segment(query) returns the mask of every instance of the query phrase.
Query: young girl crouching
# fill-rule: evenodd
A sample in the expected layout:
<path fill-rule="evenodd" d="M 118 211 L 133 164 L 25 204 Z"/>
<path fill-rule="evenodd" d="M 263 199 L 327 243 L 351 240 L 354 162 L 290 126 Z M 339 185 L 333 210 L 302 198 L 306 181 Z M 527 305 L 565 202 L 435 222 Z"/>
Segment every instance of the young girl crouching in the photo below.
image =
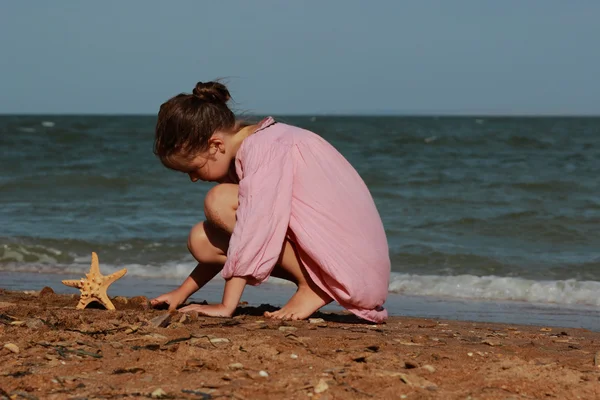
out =
<path fill-rule="evenodd" d="M 227 105 L 230 95 L 226 87 L 218 82 L 199 82 L 191 94 L 180 94 L 163 103 L 158 114 L 154 151 L 166 167 L 188 174 L 192 183 L 199 180 L 220 183 L 208 192 L 204 204 L 206 220 L 194 226 L 189 235 L 188 248 L 199 264 L 180 287 L 152 300 L 153 305 L 168 303 L 170 309 L 175 309 L 220 272 L 226 280 L 222 303 L 207 305 L 191 305 L 181 308 L 182 312 L 197 311 L 208 316 L 232 316 L 247 284 L 258 285 L 273 276 L 293 281 L 297 286 L 297 291 L 281 309 L 264 316 L 281 319 L 304 319 L 331 301 L 335 301 L 359 317 L 374 322 L 383 322 L 387 317 L 387 312 L 383 307 L 388 291 L 390 264 L 387 241 L 381 219 L 368 189 L 358 173 L 335 148 L 315 133 L 279 122 L 270 117 L 253 126 L 237 120 Z"/>

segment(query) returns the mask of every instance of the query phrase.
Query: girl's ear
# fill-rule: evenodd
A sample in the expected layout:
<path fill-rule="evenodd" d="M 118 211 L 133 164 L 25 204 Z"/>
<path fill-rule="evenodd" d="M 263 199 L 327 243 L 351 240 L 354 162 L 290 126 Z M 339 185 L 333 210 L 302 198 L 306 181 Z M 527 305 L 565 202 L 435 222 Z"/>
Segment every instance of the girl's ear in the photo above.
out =
<path fill-rule="evenodd" d="M 217 152 L 224 153 L 225 153 L 225 145 L 222 139 L 216 136 L 214 136 L 209 139 L 209 154 L 213 155 L 217 153 Z"/>

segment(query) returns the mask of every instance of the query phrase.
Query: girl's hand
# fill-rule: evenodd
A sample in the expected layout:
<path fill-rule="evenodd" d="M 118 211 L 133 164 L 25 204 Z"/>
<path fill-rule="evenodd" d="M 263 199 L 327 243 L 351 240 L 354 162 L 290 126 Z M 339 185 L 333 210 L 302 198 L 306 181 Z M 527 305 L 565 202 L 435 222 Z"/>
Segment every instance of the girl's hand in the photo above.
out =
<path fill-rule="evenodd" d="M 182 308 L 177 311 L 184 312 L 190 312 L 195 311 L 203 315 L 215 317 L 232 317 L 234 310 L 228 309 L 224 304 L 215 304 L 205 305 L 193 304 Z"/>
<path fill-rule="evenodd" d="M 168 293 L 159 296 L 151 300 L 152 307 L 156 307 L 163 304 L 169 304 L 168 311 L 176 310 L 177 307 L 185 302 L 188 296 L 185 295 L 179 288 Z"/>

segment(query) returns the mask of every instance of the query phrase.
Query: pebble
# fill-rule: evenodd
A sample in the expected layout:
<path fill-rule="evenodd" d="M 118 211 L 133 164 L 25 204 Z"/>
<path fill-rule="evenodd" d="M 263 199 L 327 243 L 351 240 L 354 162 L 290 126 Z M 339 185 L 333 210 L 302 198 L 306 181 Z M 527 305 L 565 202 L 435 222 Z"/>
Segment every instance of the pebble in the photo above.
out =
<path fill-rule="evenodd" d="M 422 368 L 426 370 L 431 373 L 433 373 L 437 370 L 431 365 L 424 365 Z"/>
<path fill-rule="evenodd" d="M 149 340 L 167 340 L 168 338 L 169 337 L 156 333 L 151 333 L 141 336 L 142 339 Z M 137 338 L 135 339 L 131 339 L 133 340 L 137 340 Z"/>
<path fill-rule="evenodd" d="M 492 347 L 501 345 L 500 342 L 496 341 L 489 340 L 485 340 L 480 343 L 485 344 L 491 346 L 493 346 Z"/>
<path fill-rule="evenodd" d="M 298 355 L 296 354 L 292 354 L 291 353 L 290 358 L 294 359 L 298 359 Z"/>
<path fill-rule="evenodd" d="M 233 363 L 229 365 L 229 368 L 233 370 L 239 370 L 244 368 L 242 363 Z"/>
<path fill-rule="evenodd" d="M 596 367 L 600 367 L 600 351 L 599 351 L 598 352 L 597 351 L 595 355 L 594 362 Z"/>
<path fill-rule="evenodd" d="M 18 354 L 20 351 L 19 347 L 16 345 L 12 343 L 7 343 L 2 347 L 16 354 Z"/>
<path fill-rule="evenodd" d="M 327 383 L 324 379 L 320 379 L 318 383 L 314 388 L 314 392 L 317 394 L 323 393 L 324 392 L 329 389 L 329 385 Z"/>
<path fill-rule="evenodd" d="M 230 342 L 230 340 L 226 338 L 210 338 L 210 342 L 214 344 L 215 343 L 225 343 Z"/>
<path fill-rule="evenodd" d="M 167 393 L 163 390 L 160 388 L 158 388 L 151 393 L 151 398 L 156 399 L 165 398 L 167 395 Z"/>
<path fill-rule="evenodd" d="M 314 324 L 320 324 L 325 322 L 324 319 L 320 318 L 309 318 L 309 323 Z"/>
<path fill-rule="evenodd" d="M 297 329 L 296 327 L 290 326 L 281 326 L 277 329 L 280 331 L 296 331 Z"/>
<path fill-rule="evenodd" d="M 269 375 L 266 371 L 262 370 L 260 370 L 258 374 L 260 375 L 258 376 L 264 377 L 268 377 Z"/>
<path fill-rule="evenodd" d="M 468 352 L 467 354 L 470 358 L 471 356 L 472 358 L 473 354 L 472 352 Z"/>

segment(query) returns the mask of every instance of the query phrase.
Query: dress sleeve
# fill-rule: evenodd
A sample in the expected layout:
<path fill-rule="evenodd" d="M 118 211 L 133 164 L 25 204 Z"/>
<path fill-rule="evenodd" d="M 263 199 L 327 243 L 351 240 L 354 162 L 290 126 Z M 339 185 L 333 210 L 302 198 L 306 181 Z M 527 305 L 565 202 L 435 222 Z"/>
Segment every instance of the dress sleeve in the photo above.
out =
<path fill-rule="evenodd" d="M 263 154 L 255 154 L 242 163 L 243 177 L 239 183 L 239 203 L 236 215 L 236 224 L 230 240 L 226 262 L 221 275 L 226 279 L 233 277 L 247 277 L 249 284 L 256 285 L 266 280 L 272 271 L 280 255 L 287 232 L 290 218 L 293 181 L 293 171 L 292 146 L 278 145 Z"/>

